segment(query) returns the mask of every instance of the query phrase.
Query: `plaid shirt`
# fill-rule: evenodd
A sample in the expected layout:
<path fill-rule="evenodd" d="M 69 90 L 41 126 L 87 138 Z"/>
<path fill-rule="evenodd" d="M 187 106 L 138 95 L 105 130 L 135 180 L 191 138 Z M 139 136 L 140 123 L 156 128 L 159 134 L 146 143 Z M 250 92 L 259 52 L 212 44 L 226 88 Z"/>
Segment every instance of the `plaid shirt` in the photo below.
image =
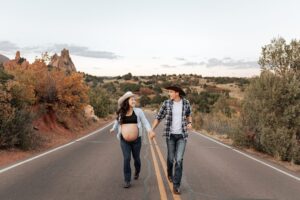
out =
<path fill-rule="evenodd" d="M 172 122 L 172 116 L 173 100 L 165 100 L 162 105 L 157 115 L 156 114 L 156 119 L 160 121 L 166 117 L 164 133 L 163 136 L 170 137 L 171 128 Z M 184 138 L 186 138 L 188 137 L 187 128 L 187 118 L 189 115 L 190 117 L 192 113 L 190 104 L 188 100 L 184 98 L 182 100 L 183 104 L 182 109 L 182 129 Z"/>

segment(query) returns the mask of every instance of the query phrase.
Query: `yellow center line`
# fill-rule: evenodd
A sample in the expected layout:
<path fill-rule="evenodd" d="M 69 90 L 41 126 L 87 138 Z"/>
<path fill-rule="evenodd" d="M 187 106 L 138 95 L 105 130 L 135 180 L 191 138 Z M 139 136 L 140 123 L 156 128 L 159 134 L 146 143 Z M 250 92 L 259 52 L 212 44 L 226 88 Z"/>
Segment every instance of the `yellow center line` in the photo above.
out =
<path fill-rule="evenodd" d="M 181 200 L 180 196 L 179 195 L 175 195 L 172 191 L 173 191 L 173 186 L 171 182 L 169 182 L 167 176 L 168 178 L 167 169 L 166 163 L 163 157 L 159 147 L 158 146 L 155 138 L 153 139 L 154 143 L 154 147 L 155 146 L 160 160 L 162 165 L 165 176 L 167 179 L 168 184 L 170 188 L 174 200 Z"/>
<path fill-rule="evenodd" d="M 148 139 L 150 144 L 149 146 L 150 146 L 153 162 L 158 184 L 160 194 L 160 198 L 163 200 L 167 200 L 167 196 L 165 187 L 163 183 L 162 177 L 160 172 L 157 160 L 153 147 L 149 134 L 146 135 L 148 135 Z"/>

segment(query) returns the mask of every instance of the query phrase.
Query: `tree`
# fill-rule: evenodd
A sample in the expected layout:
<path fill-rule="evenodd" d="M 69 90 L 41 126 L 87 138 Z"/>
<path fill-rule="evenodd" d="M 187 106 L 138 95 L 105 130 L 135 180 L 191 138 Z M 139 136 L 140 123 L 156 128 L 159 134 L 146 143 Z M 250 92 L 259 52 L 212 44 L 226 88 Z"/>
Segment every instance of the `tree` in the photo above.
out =
<path fill-rule="evenodd" d="M 283 75 L 287 72 L 289 71 L 298 72 L 299 74 L 300 68 L 300 40 L 293 40 L 288 44 L 287 45 L 285 39 L 281 38 L 276 38 L 272 40 L 271 39 L 271 43 L 262 47 L 261 58 L 260 56 L 259 63 L 261 66 L 262 70 L 270 70 L 274 72 L 279 75 Z"/>
<path fill-rule="evenodd" d="M 121 77 L 125 80 L 131 80 L 132 79 L 132 75 L 133 74 L 129 73 L 124 75 Z"/>
<path fill-rule="evenodd" d="M 57 103 L 58 109 L 65 109 L 65 111 L 71 111 L 69 112 L 76 111 L 74 112 L 82 111 L 85 105 L 86 106 L 89 102 L 88 93 L 89 89 L 87 85 L 85 83 L 83 79 L 83 75 L 79 73 L 75 72 L 71 73 L 70 76 L 65 76 L 59 77 L 60 74 L 61 76 L 61 71 L 54 78 L 57 85 L 56 85 L 58 104 Z"/>
<path fill-rule="evenodd" d="M 113 105 L 109 97 L 105 91 L 100 88 L 94 88 L 90 90 L 89 95 L 90 102 L 92 106 L 94 109 L 95 114 L 99 117 L 105 117 L 116 109 Z"/>
<path fill-rule="evenodd" d="M 246 90 L 241 113 L 244 133 L 253 135 L 252 140 L 252 145 L 257 149 L 268 153 L 283 160 L 290 161 L 300 164 L 300 146 L 299 142 L 300 130 L 300 84 L 299 69 L 300 47 L 300 41 L 292 40 L 291 44 L 286 44 L 284 39 L 280 38 L 272 40 L 270 44 L 263 47 L 259 63 L 261 64 L 262 72 L 259 77 L 255 78 L 251 81 L 249 86 Z"/>

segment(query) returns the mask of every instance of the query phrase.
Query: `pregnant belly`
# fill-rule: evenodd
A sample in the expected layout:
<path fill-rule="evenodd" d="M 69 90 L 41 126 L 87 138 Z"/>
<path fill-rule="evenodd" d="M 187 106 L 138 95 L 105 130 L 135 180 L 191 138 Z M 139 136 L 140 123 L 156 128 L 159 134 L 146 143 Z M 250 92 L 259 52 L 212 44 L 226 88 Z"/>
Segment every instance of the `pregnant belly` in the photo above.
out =
<path fill-rule="evenodd" d="M 123 124 L 121 127 L 121 132 L 123 137 L 125 141 L 130 141 L 128 142 L 136 140 L 138 136 L 138 129 L 137 124 Z"/>

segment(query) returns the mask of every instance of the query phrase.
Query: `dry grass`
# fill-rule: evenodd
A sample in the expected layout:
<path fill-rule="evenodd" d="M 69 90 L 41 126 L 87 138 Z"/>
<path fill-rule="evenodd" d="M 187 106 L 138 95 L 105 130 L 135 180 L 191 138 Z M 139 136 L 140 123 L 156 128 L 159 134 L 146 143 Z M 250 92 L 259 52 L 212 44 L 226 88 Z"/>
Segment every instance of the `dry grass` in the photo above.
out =
<path fill-rule="evenodd" d="M 229 95 L 231 95 L 229 96 L 240 100 L 242 100 L 244 98 L 244 94 L 236 84 L 231 83 L 229 84 L 217 84 L 216 86 L 222 89 L 225 89 L 230 91 Z"/>
<path fill-rule="evenodd" d="M 258 151 L 252 148 L 238 147 L 234 147 L 237 148 L 241 151 L 243 151 L 249 154 L 268 161 L 275 164 L 279 165 L 285 168 L 294 172 L 300 172 L 300 165 L 297 165 L 291 162 L 282 161 L 269 155 Z M 227 145 L 232 146 L 233 146 L 233 140 L 230 139 L 227 134 L 225 134 L 221 135 L 215 132 L 209 132 L 205 130 L 201 129 L 200 128 L 199 132 L 220 142 Z"/>

